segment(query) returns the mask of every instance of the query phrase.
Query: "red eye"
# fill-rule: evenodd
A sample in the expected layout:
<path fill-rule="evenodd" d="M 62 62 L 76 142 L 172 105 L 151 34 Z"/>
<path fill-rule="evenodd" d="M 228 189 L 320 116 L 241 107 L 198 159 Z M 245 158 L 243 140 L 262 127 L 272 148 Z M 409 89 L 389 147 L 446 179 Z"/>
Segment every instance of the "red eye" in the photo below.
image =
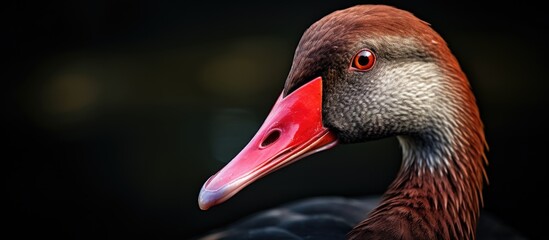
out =
<path fill-rule="evenodd" d="M 374 65 L 376 58 L 374 54 L 371 50 L 366 49 L 362 49 L 364 50 L 359 51 L 354 57 L 351 63 L 351 69 L 354 70 L 363 71 L 367 71 L 371 69 Z"/>

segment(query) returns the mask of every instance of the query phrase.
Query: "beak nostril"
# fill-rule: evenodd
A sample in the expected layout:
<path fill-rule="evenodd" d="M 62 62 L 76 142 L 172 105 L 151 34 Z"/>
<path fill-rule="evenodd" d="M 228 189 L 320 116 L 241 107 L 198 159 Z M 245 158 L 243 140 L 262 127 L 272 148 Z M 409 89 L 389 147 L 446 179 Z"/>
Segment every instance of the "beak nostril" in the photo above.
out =
<path fill-rule="evenodd" d="M 280 130 L 278 129 L 274 129 L 267 135 L 261 143 L 260 146 L 262 148 L 264 148 L 268 146 L 276 141 L 277 141 L 280 136 Z"/>

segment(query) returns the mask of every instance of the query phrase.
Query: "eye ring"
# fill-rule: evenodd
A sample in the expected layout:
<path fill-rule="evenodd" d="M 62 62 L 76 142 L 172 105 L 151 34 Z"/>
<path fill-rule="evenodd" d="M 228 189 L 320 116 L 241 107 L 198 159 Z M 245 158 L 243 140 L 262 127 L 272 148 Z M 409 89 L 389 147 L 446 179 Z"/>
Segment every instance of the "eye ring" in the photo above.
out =
<path fill-rule="evenodd" d="M 373 51 L 369 49 L 362 49 L 356 54 L 355 55 L 351 61 L 351 64 L 350 68 L 351 70 L 360 71 L 368 71 L 372 69 L 376 61 L 376 57 Z"/>

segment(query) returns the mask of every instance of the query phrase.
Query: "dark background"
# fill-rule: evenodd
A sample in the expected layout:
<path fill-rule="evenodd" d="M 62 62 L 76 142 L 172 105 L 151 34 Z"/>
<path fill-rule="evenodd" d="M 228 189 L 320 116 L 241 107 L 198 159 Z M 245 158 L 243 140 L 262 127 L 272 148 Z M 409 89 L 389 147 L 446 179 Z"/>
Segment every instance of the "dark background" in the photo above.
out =
<path fill-rule="evenodd" d="M 3 149 L 4 208 L 5 234 L 13 233 L 22 238 L 33 236 L 76 239 L 97 238 L 169 238 L 188 239 L 262 209 L 300 198 L 325 195 L 361 196 L 382 193 L 393 178 L 400 165 L 400 151 L 396 139 L 387 139 L 363 144 L 341 145 L 330 151 L 317 154 L 256 182 L 227 202 L 206 212 L 199 210 L 196 201 L 202 183 L 236 154 L 247 142 L 261 123 L 280 92 L 291 64 L 294 49 L 301 35 L 308 26 L 330 12 L 355 5 L 361 1 L 303 1 L 287 4 L 250 2 L 214 3 L 205 0 L 195 3 L 160 1 L 90 1 L 32 2 L 21 1 L 4 3 L 2 9 L 3 86 L 5 131 Z M 532 239 L 540 239 L 545 221 L 534 220 L 534 216 L 546 216 L 547 202 L 540 196 L 546 189 L 547 154 L 545 136 L 547 107 L 547 19 L 540 7 L 526 1 L 480 5 L 471 1 L 362 1 L 366 3 L 384 3 L 408 10 L 427 22 L 445 38 L 469 77 L 478 99 L 490 147 L 488 172 L 491 184 L 485 188 L 485 210 Z"/>

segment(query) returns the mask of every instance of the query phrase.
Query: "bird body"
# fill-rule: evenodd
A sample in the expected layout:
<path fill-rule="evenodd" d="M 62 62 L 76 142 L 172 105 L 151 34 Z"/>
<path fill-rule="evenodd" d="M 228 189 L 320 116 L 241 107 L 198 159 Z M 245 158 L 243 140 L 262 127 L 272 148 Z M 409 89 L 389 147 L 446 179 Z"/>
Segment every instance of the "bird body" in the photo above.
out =
<path fill-rule="evenodd" d="M 355 200 L 345 205 L 341 199 L 331 199 L 328 205 L 345 206 L 345 210 L 332 212 L 341 216 L 336 218 L 316 217 L 314 223 L 340 226 L 339 231 L 349 231 L 345 226 L 355 226 L 346 235 L 349 239 L 475 239 L 482 201 L 482 190 L 486 177 L 485 165 L 487 161 L 484 153 L 487 145 L 478 108 L 467 78 L 445 42 L 428 24 L 405 11 L 385 5 L 361 5 L 334 12 L 319 20 L 306 30 L 296 49 L 292 66 L 282 93 L 265 122 L 251 142 L 224 168 L 205 183 L 199 197 L 199 205 L 203 210 L 226 200 L 250 183 L 283 166 L 315 152 L 327 149 L 337 144 L 352 143 L 388 137 L 397 137 L 403 150 L 402 166 L 396 178 L 381 199 Z M 266 216 L 287 216 L 286 226 L 304 219 L 277 209 Z M 247 221 L 244 226 L 274 221 L 272 217 Z M 330 235 L 322 231 L 329 228 L 320 227 L 306 239 Z M 284 231 L 271 227 L 271 234 L 284 235 Z M 350 221 L 340 214 L 351 212 Z M 303 205 L 296 204 L 289 209 L 302 209 Z"/>
<path fill-rule="evenodd" d="M 281 206 L 256 213 L 229 226 L 215 230 L 199 238 L 199 240 L 265 240 L 269 239 L 284 240 L 299 240 L 303 239 L 328 240 L 346 239 L 349 232 L 359 223 L 364 220 L 373 209 L 378 206 L 381 200 L 381 196 L 371 196 L 363 198 L 347 198 L 336 196 L 326 196 L 305 199 L 285 204 Z M 488 213 L 483 212 L 478 222 L 476 235 L 477 239 L 490 240 L 526 240 L 518 232 L 510 228 Z M 428 239 L 424 237 L 420 239 Z"/>

